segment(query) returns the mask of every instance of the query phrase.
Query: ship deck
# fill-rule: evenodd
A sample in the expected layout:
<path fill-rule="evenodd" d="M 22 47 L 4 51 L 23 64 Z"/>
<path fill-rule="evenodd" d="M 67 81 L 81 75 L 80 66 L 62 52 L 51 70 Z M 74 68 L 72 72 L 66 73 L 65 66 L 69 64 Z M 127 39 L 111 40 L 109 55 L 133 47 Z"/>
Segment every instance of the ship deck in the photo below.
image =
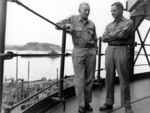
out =
<path fill-rule="evenodd" d="M 131 103 L 134 113 L 149 113 L 150 109 L 149 104 L 150 106 L 150 77 L 146 78 L 144 78 L 140 77 L 142 78 L 132 81 L 130 85 L 131 93 Z M 98 88 L 93 89 L 93 100 L 91 104 L 91 105 L 93 108 L 93 112 L 86 112 L 89 113 L 124 113 L 124 107 L 123 109 L 120 105 L 120 86 L 121 85 L 117 84 L 115 86 L 115 100 L 114 109 L 110 111 L 107 111 L 103 112 L 99 111 L 99 107 L 103 105 L 105 103 L 105 99 L 106 93 L 105 87 L 102 88 L 102 91 Z M 66 102 L 66 108 L 64 112 L 63 107 L 63 105 L 61 104 L 57 105 L 56 107 L 51 109 L 44 113 L 78 113 L 78 108 L 77 103 L 75 97 L 72 97 L 71 99 Z"/>

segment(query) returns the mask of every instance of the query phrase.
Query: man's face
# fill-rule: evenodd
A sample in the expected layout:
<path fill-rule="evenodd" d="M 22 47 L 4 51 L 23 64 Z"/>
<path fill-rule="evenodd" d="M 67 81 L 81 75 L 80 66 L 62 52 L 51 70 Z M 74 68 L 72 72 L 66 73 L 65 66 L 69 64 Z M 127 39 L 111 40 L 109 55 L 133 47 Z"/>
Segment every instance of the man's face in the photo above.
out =
<path fill-rule="evenodd" d="M 81 18 L 86 19 L 88 18 L 90 12 L 90 8 L 89 5 L 84 5 L 84 4 L 80 7 L 79 11 Z"/>
<path fill-rule="evenodd" d="M 122 10 L 118 8 L 114 5 L 114 6 L 111 7 L 111 12 L 113 17 L 116 19 L 122 15 Z"/>

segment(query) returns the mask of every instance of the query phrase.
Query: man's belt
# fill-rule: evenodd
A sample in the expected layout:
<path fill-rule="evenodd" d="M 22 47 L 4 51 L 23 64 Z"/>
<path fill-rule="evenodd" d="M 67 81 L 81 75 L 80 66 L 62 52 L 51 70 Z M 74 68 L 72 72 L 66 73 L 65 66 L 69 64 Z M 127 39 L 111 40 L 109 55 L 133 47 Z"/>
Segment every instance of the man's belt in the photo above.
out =
<path fill-rule="evenodd" d="M 86 45 L 75 45 L 75 47 L 84 48 L 92 48 L 96 47 L 92 44 L 88 44 Z"/>
<path fill-rule="evenodd" d="M 129 46 L 129 44 L 107 44 L 110 46 Z"/>

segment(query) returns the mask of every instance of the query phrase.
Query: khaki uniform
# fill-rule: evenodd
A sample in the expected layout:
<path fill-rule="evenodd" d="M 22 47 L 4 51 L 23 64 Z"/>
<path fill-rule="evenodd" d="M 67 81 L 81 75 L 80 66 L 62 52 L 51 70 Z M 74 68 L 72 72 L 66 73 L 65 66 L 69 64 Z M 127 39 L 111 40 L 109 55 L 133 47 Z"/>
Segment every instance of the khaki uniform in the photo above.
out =
<path fill-rule="evenodd" d="M 78 103 L 79 106 L 85 106 L 85 103 L 90 103 L 92 100 L 92 92 L 91 92 L 94 80 L 95 67 L 96 63 L 97 44 L 97 39 L 95 26 L 93 22 L 89 20 L 86 20 L 88 21 L 84 23 L 80 16 L 76 15 L 74 15 L 56 24 L 62 27 L 66 24 L 71 24 L 72 26 L 72 32 L 71 30 L 72 39 L 74 47 L 72 57 L 73 64 L 75 77 L 75 86 L 76 96 Z"/>
<path fill-rule="evenodd" d="M 121 105 L 124 106 L 130 106 L 130 71 L 131 67 L 130 62 L 130 49 L 131 39 L 130 35 L 132 31 L 133 27 L 133 23 L 132 20 L 121 17 L 119 21 L 118 22 L 114 21 L 112 23 L 108 24 L 102 38 L 103 41 L 108 43 L 108 47 L 106 49 L 105 53 L 106 55 L 105 60 L 106 78 L 106 103 L 110 105 L 113 105 L 114 103 L 114 87 L 116 71 L 116 69 L 119 77 L 121 88 Z M 109 36 L 109 33 L 113 33 L 116 35 L 113 37 Z"/>

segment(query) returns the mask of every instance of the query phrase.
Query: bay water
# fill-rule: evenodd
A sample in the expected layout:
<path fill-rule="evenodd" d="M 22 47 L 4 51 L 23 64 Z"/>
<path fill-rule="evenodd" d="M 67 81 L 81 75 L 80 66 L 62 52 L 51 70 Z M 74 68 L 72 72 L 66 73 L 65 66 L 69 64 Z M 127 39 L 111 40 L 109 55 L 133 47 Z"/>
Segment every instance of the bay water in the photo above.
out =
<path fill-rule="evenodd" d="M 59 78 L 60 72 L 60 63 L 61 57 L 52 58 L 50 57 L 14 57 L 14 58 L 7 60 L 4 61 L 4 78 L 8 79 L 12 78 L 16 79 L 16 74 L 18 78 L 19 79 L 23 79 L 27 81 L 29 78 L 29 81 L 38 80 L 43 79 L 41 78 L 52 79 L 50 80 Z M 72 57 L 70 56 L 66 57 L 65 58 L 65 66 L 64 75 L 70 76 L 68 75 L 74 75 L 72 61 Z M 147 66 L 136 66 L 135 69 L 135 73 L 146 72 L 146 71 L 150 71 L 148 64 Z M 42 52 L 44 51 L 13 51 L 14 53 L 18 52 L 16 53 L 24 54 L 28 53 L 37 54 L 44 54 L 48 53 L 48 51 Z M 146 59 L 145 56 L 141 58 L 140 57 L 137 61 L 138 64 L 143 63 L 145 64 L 146 63 Z M 102 56 L 101 59 L 101 68 L 104 68 L 104 64 L 105 56 Z M 105 77 L 105 70 L 103 71 L 101 71 L 101 77 Z M 98 64 L 99 63 L 97 62 L 96 69 L 97 71 Z M 95 76 L 97 76 L 97 72 L 96 70 Z M 71 51 L 67 52 L 70 53 L 71 53 Z M 98 57 L 97 56 L 97 60 L 98 62 Z"/>
<path fill-rule="evenodd" d="M 14 57 L 14 58 L 7 60 L 4 61 L 4 78 L 8 78 L 6 79 L 12 78 L 16 79 L 16 75 L 17 75 L 19 80 L 20 79 L 28 80 L 28 76 L 30 81 L 37 80 L 39 80 L 43 78 L 50 79 L 57 79 L 57 75 L 59 79 L 60 69 L 60 61 L 61 57 L 52 58 L 50 57 Z M 67 75 L 73 75 L 72 58 L 71 56 L 65 58 L 65 69 L 64 74 Z M 48 51 L 42 52 L 44 51 L 17 51 L 18 55 L 19 53 L 22 54 L 44 54 L 48 53 Z M 16 53 L 15 51 L 14 53 Z"/>

